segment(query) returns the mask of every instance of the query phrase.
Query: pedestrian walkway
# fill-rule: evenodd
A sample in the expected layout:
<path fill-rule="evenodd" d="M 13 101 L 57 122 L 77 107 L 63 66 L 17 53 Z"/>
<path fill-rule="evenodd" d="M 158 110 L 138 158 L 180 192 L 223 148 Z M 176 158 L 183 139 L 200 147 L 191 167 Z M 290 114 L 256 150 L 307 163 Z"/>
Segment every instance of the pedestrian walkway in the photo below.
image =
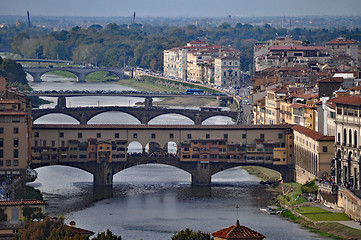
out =
<path fill-rule="evenodd" d="M 359 230 L 361 230 L 361 226 L 359 222 L 351 221 L 318 221 L 318 223 L 326 222 L 327 223 L 332 222 L 336 222 L 349 227 Z"/>

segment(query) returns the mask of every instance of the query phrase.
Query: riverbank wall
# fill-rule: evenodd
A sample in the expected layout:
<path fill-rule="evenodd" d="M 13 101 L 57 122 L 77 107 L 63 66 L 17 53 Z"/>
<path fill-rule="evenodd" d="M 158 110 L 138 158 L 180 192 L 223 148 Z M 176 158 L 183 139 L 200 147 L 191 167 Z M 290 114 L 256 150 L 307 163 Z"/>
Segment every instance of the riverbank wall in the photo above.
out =
<path fill-rule="evenodd" d="M 327 184 L 323 183 L 319 183 L 319 197 L 322 202 L 334 208 L 342 210 L 353 219 L 357 220 L 361 220 L 361 201 L 360 197 L 356 195 L 350 190 L 343 187 L 340 187 L 336 185 Z"/>

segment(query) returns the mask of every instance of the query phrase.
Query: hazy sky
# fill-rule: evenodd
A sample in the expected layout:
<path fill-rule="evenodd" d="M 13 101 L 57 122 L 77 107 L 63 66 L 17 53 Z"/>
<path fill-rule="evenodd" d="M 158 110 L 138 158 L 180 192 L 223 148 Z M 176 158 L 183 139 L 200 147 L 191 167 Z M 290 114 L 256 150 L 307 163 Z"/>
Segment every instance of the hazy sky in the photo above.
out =
<path fill-rule="evenodd" d="M 138 16 L 183 16 L 187 17 L 194 16 L 206 17 L 221 16 L 289 16 L 312 15 L 339 15 L 356 16 L 360 15 L 361 9 L 361 0 L 1 0 L 0 15 L 25 15 L 28 9 L 32 15 L 55 16 L 130 16 L 135 11 Z"/>

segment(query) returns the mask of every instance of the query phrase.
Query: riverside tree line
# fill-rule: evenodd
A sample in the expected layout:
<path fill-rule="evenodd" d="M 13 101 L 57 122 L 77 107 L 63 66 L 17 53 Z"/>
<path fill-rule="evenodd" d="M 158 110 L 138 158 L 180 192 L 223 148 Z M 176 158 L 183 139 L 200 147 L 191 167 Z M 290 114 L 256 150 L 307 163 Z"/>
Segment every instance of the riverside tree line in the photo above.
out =
<path fill-rule="evenodd" d="M 142 67 L 158 71 L 162 69 L 163 57 L 163 50 L 184 45 L 188 42 L 199 39 L 206 40 L 210 43 L 234 47 L 241 51 L 242 70 L 248 70 L 253 58 L 253 48 L 255 41 L 263 41 L 280 36 L 290 35 L 297 39 L 304 40 L 305 45 L 310 43 L 319 45 L 341 35 L 361 42 L 361 32 L 360 28 L 348 29 L 344 28 L 330 29 L 318 29 L 296 28 L 292 29 L 274 28 L 267 24 L 260 26 L 238 23 L 234 27 L 225 22 L 217 27 L 198 27 L 192 24 L 186 27 L 139 25 L 141 24 L 121 25 L 110 23 L 104 27 L 99 25 L 92 25 L 88 28 L 74 27 L 69 31 L 53 31 L 46 29 L 33 27 L 29 29 L 22 25 L 0 29 L 0 48 L 11 49 L 12 53 L 18 54 L 25 58 L 37 58 L 67 60 L 71 60 L 76 64 L 91 64 L 95 66 L 120 67 L 125 65 Z"/>

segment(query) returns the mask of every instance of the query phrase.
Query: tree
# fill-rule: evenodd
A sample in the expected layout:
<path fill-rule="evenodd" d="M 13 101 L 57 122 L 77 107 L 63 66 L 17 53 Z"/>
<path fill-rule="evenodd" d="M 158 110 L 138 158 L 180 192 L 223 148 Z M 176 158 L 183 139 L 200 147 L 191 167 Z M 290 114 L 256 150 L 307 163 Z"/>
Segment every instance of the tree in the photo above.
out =
<path fill-rule="evenodd" d="M 19 233 L 15 235 L 14 240 L 56 240 L 60 239 L 65 240 L 87 240 L 90 238 L 80 235 L 76 234 L 64 225 L 63 218 L 57 220 L 53 220 L 49 217 L 45 217 L 43 221 L 36 222 L 34 221 L 26 221 L 25 226 Z"/>
<path fill-rule="evenodd" d="M 21 65 L 22 64 L 17 63 L 13 60 L 9 59 L 4 59 L 0 65 L 0 74 L 7 78 L 9 82 L 17 82 L 21 84 L 27 85 L 26 73 L 25 72 Z"/>
<path fill-rule="evenodd" d="M 105 234 L 103 231 L 102 233 L 98 233 L 96 237 L 91 240 L 120 240 L 122 239 L 121 236 L 117 236 L 112 233 L 108 228 Z"/>
<path fill-rule="evenodd" d="M 187 228 L 183 230 L 182 230 L 178 233 L 172 236 L 171 240 L 211 240 L 211 236 L 210 233 L 203 232 L 201 231 L 193 232 L 192 229 L 188 228 Z"/>

